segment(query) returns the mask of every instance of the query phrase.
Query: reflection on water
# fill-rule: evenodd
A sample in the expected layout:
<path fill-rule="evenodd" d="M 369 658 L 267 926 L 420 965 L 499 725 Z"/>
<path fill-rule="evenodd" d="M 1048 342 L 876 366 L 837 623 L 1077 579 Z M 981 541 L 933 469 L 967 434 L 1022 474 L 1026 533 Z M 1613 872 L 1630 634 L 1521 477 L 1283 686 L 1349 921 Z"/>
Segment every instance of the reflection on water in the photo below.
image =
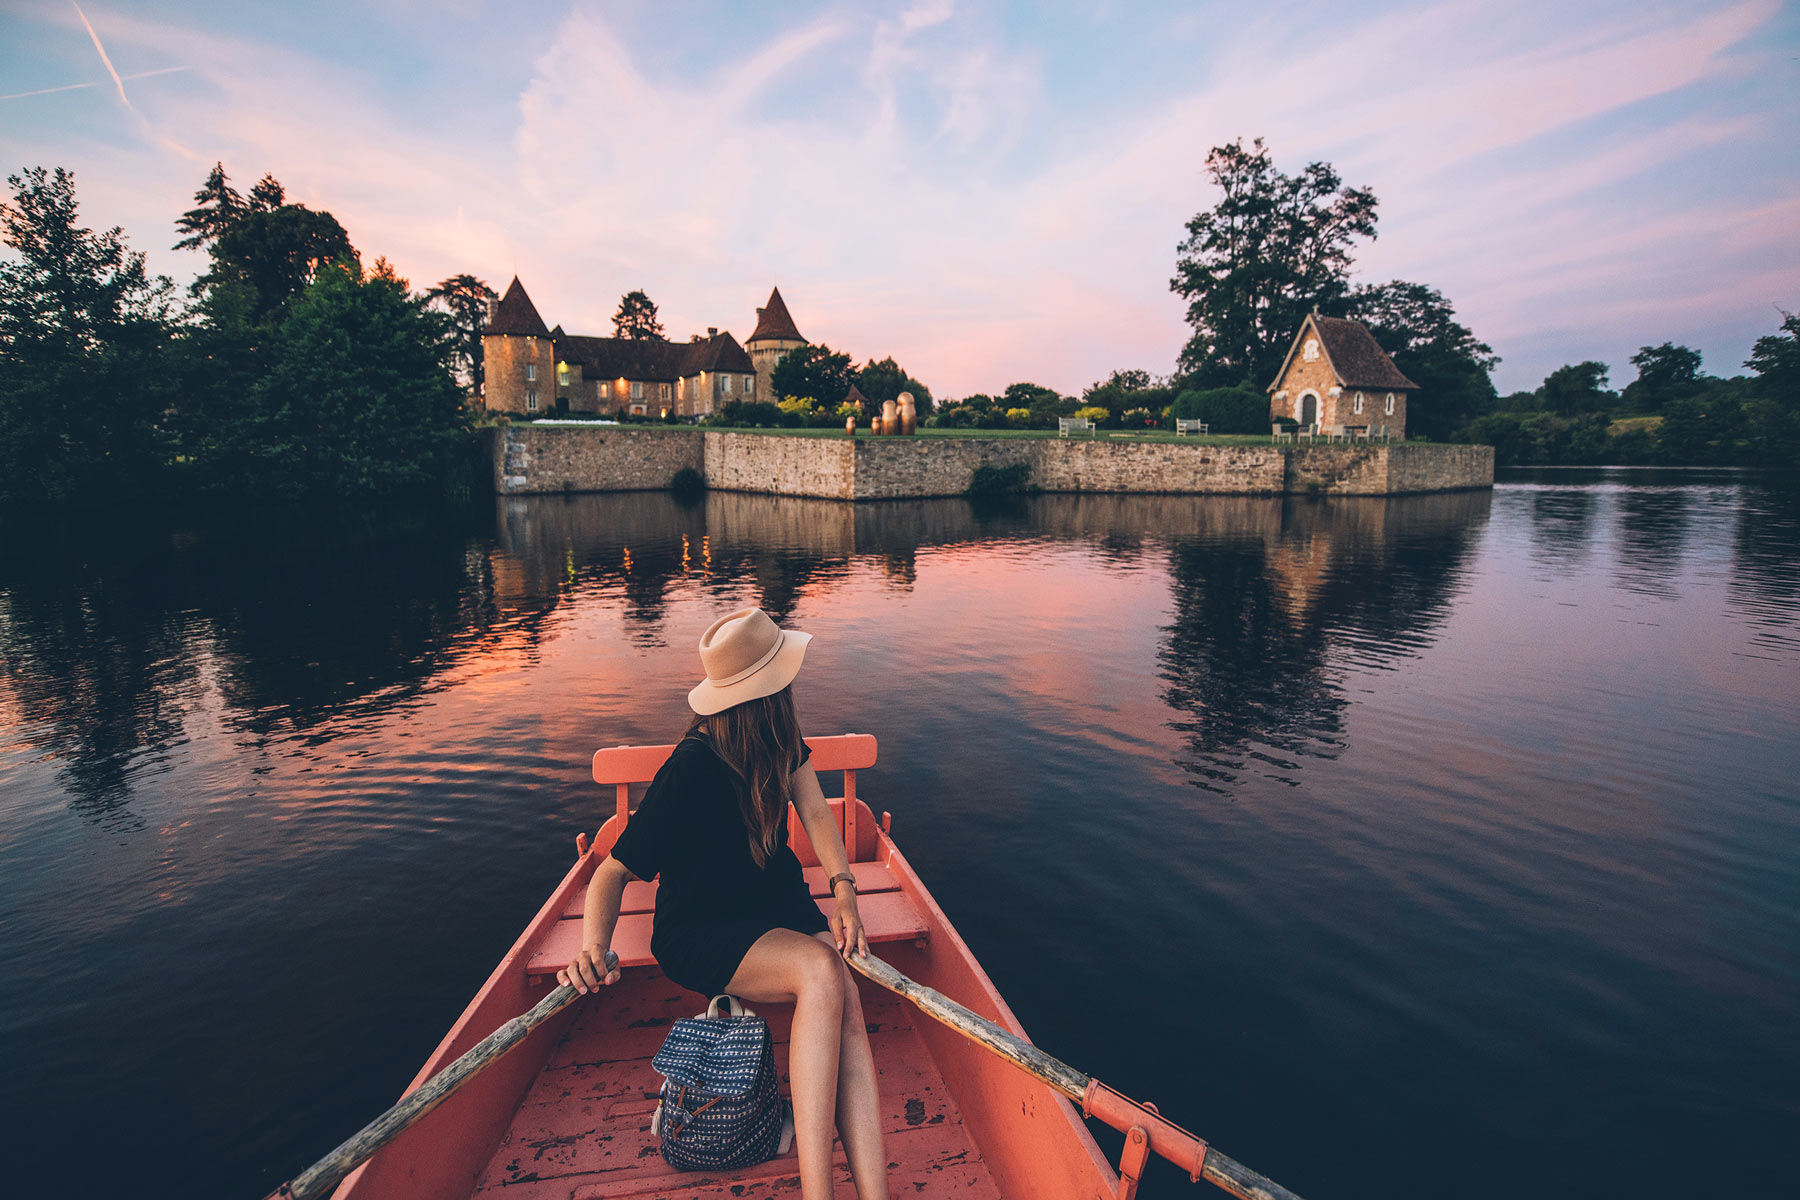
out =
<path fill-rule="evenodd" d="M 1800 510 L 1795 489 L 1731 472 L 1517 472 L 1495 491 L 1387 500 L 1068 496 L 862 505 L 732 494 L 508 498 L 467 508 L 11 524 L 0 536 L 0 1101 L 45 1189 L 98 1125 L 152 1195 L 258 1195 L 392 1099 L 568 864 L 570 835 L 605 815 L 583 766 L 596 745 L 668 740 L 680 726 L 699 633 L 720 610 L 753 603 L 817 636 L 796 695 L 807 730 L 876 732 L 883 759 L 861 784 L 1035 1037 L 1307 1194 L 1389 1195 L 1358 1163 L 1404 1155 L 1435 1193 L 1500 1197 L 1516 1189 L 1489 1165 L 1524 1142 L 1566 1190 L 1675 1196 L 1720 1182 L 1767 1193 L 1795 1117 L 1799 806 Z M 1180 1047 L 1132 1035 L 1180 1000 L 1200 1022 Z M 1156 1169 L 1144 1195 L 1189 1195 L 1185 1179 Z M 1678 1135 L 1695 1152 L 1674 1163 L 1660 1149 Z M 59 1195 L 102 1190 L 58 1174 Z"/>

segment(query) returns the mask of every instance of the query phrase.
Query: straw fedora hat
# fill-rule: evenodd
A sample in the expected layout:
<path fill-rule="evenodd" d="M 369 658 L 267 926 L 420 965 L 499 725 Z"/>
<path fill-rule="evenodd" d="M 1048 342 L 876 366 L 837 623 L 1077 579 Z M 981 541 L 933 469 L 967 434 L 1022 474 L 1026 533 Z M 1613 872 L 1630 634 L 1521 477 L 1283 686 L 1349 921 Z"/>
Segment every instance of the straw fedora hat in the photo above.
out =
<path fill-rule="evenodd" d="M 792 683 L 799 669 L 812 634 L 796 630 L 781 630 L 762 609 L 754 607 L 733 611 L 711 623 L 700 639 L 699 652 L 707 677 L 687 694 L 690 706 L 699 715 L 711 715 L 742 702 L 771 695 Z"/>

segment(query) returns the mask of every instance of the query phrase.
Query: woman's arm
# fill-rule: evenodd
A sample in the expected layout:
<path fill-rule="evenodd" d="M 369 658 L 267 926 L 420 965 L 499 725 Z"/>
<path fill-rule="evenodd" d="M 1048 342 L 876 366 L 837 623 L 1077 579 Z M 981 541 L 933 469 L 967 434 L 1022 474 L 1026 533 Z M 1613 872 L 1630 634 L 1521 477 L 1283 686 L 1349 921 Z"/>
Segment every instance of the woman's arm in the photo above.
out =
<path fill-rule="evenodd" d="M 616 983 L 622 974 L 616 965 L 609 972 L 605 967 L 605 955 L 619 915 L 624 887 L 632 875 L 617 859 L 607 856 L 594 871 L 586 890 L 583 921 L 582 948 L 569 966 L 558 972 L 558 984 L 571 984 L 583 993 Z"/>
<path fill-rule="evenodd" d="M 812 765 L 808 760 L 791 777 L 794 803 L 802 824 L 828 878 L 850 870 L 849 858 L 841 835 Z M 835 908 L 829 922 L 837 947 L 846 957 L 853 952 L 866 954 L 868 948 L 863 926 L 857 911 L 855 891 L 848 880 L 838 880 L 833 889 Z"/>

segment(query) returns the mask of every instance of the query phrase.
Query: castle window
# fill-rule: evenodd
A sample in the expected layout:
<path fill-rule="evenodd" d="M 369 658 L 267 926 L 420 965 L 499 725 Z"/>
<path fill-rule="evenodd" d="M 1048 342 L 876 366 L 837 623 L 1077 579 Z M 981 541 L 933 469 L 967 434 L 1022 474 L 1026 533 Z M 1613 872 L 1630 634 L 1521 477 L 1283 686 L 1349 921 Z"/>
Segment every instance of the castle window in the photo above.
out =
<path fill-rule="evenodd" d="M 1391 415 L 1395 412 L 1396 399 L 1395 394 L 1390 392 L 1386 394 L 1385 403 L 1385 410 L 1386 414 Z"/>
<path fill-rule="evenodd" d="M 531 412 L 535 412 L 539 410 L 539 397 L 537 389 L 533 388 L 526 389 L 525 399 L 526 411 Z"/>
<path fill-rule="evenodd" d="M 664 382 L 659 385 L 659 395 L 662 400 L 667 401 L 670 397 L 670 383 Z"/>
<path fill-rule="evenodd" d="M 744 378 L 744 393 L 747 397 L 754 395 L 754 389 L 755 377 L 747 374 Z"/>
<path fill-rule="evenodd" d="M 631 384 L 631 395 L 634 400 L 641 400 L 643 396 L 643 385 L 641 381 L 633 381 Z"/>
<path fill-rule="evenodd" d="M 725 395 L 730 395 L 732 391 L 732 376 L 728 375 L 722 375 L 722 388 Z"/>
<path fill-rule="evenodd" d="M 1361 391 L 1355 393 L 1354 404 L 1354 413 L 1361 414 L 1364 410 L 1365 397 Z"/>
<path fill-rule="evenodd" d="M 525 368 L 525 377 L 527 381 L 535 381 L 537 377 L 537 369 L 535 364 L 527 364 Z"/>
<path fill-rule="evenodd" d="M 559 380 L 562 385 L 566 386 L 569 378 L 569 367 L 567 363 L 559 363 L 558 368 Z"/>

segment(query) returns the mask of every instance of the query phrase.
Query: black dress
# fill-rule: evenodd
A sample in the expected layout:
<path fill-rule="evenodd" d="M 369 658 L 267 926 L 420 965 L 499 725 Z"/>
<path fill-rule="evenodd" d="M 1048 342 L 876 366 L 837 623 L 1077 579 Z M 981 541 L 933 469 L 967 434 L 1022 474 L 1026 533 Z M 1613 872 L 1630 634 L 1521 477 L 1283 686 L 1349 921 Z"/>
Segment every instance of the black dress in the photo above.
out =
<path fill-rule="evenodd" d="M 798 860 L 787 843 L 787 813 L 782 813 L 776 851 L 760 869 L 752 857 L 739 802 L 737 779 L 701 733 L 685 736 L 659 770 L 610 853 L 636 877 L 647 880 L 659 875 L 651 951 L 668 978 L 707 997 L 723 992 L 751 945 L 768 929 L 782 927 L 810 934 L 829 930 L 826 918 L 810 895 Z M 804 742 L 795 770 L 811 756 Z"/>

